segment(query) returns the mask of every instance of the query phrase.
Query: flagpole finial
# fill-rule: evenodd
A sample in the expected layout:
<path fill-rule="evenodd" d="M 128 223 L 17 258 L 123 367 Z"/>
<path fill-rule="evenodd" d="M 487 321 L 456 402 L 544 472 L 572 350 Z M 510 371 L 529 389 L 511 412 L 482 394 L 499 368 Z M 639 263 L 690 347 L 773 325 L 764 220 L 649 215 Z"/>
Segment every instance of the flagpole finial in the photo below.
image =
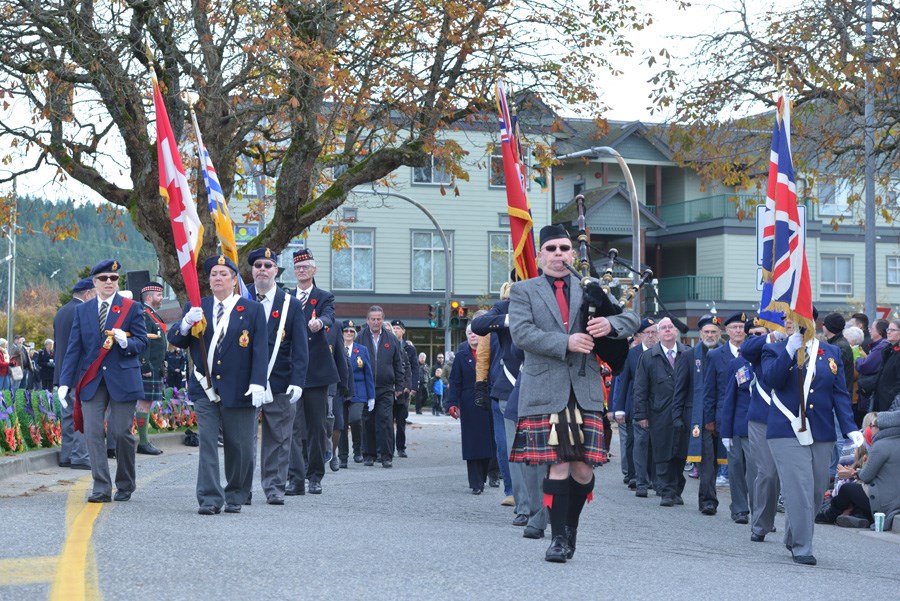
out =
<path fill-rule="evenodd" d="M 188 90 L 184 90 L 181 94 L 183 101 L 188 105 L 190 110 L 193 111 L 194 110 L 194 106 L 199 100 L 199 95 L 195 92 Z"/>

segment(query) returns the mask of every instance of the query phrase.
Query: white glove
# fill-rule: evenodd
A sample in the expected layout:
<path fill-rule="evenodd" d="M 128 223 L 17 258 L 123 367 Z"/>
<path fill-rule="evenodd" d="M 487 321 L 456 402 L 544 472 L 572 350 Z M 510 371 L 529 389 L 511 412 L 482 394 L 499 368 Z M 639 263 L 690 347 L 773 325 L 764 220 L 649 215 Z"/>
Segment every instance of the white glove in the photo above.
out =
<path fill-rule="evenodd" d="M 787 337 L 785 333 L 779 330 L 774 330 L 772 333 L 773 341 L 778 342 L 783 340 Z"/>
<path fill-rule="evenodd" d="M 203 311 L 201 307 L 193 307 L 183 316 L 181 323 L 181 333 L 184 335 L 190 330 L 193 325 L 199 322 L 203 319 Z"/>
<path fill-rule="evenodd" d="M 112 329 L 114 338 L 121 348 L 127 348 L 128 344 L 126 333 L 122 330 L 118 328 Z"/>
<path fill-rule="evenodd" d="M 290 403 L 295 403 L 299 400 L 302 395 L 303 390 L 301 386 L 289 385 L 286 391 L 287 394 L 291 395 L 290 399 Z"/>
<path fill-rule="evenodd" d="M 852 441 L 855 448 L 864 445 L 865 441 L 864 436 L 860 431 L 853 431 L 848 434 L 848 438 Z"/>
<path fill-rule="evenodd" d="M 59 386 L 57 393 L 59 401 L 63 409 L 67 409 L 68 405 L 66 398 L 69 390 L 69 386 Z"/>
<path fill-rule="evenodd" d="M 799 332 L 795 332 L 787 339 L 786 350 L 790 357 L 794 357 L 796 353 L 803 345 L 803 335 Z"/>
<path fill-rule="evenodd" d="M 251 396 L 252 405 L 256 408 L 261 407 L 265 401 L 265 387 L 255 384 L 251 384 L 244 396 Z"/>
<path fill-rule="evenodd" d="M 375 399 L 369 399 L 367 403 L 368 410 L 369 412 L 373 411 L 375 404 Z"/>
<path fill-rule="evenodd" d="M 733 440 L 730 438 L 722 438 L 721 441 L 723 445 L 729 453 L 731 451 L 733 444 Z"/>

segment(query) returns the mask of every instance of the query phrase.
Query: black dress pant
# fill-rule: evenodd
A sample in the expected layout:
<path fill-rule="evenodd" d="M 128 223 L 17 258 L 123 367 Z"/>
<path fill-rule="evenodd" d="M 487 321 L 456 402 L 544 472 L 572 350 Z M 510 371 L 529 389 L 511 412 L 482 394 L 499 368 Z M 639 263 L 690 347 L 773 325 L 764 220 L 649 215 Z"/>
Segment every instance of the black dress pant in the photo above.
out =
<path fill-rule="evenodd" d="M 409 413 L 409 394 L 401 394 L 395 402 L 393 408 L 393 418 L 395 423 L 396 431 L 395 441 L 397 451 L 406 450 L 406 423 Z"/>
<path fill-rule="evenodd" d="M 853 515 L 859 517 L 869 520 L 870 522 L 874 520 L 869 499 L 863 487 L 857 482 L 849 482 L 840 486 L 838 490 L 838 494 L 832 497 L 831 502 L 831 506 L 834 514 L 839 515 L 849 508 L 853 508 Z"/>
<path fill-rule="evenodd" d="M 490 458 L 466 460 L 469 487 L 474 490 L 483 490 L 486 482 L 490 460 Z"/>
<path fill-rule="evenodd" d="M 717 434 L 713 434 L 704 428 L 702 433 L 701 452 L 701 460 L 699 472 L 699 491 L 698 502 L 701 510 L 705 507 L 718 508 L 718 502 L 716 488 L 716 480 L 718 472 L 717 453 L 719 438 Z"/>
<path fill-rule="evenodd" d="M 393 410 L 394 400 L 394 392 L 389 389 L 380 391 L 376 390 L 375 405 L 373 411 L 365 411 L 363 419 L 364 430 L 363 441 L 363 454 L 365 458 L 375 460 L 392 459 L 394 446 Z"/>
<path fill-rule="evenodd" d="M 343 406 L 344 420 L 346 427 L 342 430 L 339 442 L 339 450 L 338 454 L 340 462 L 347 463 L 349 454 L 350 441 L 348 437 L 352 436 L 352 448 L 354 457 L 362 455 L 362 415 L 366 407 L 365 403 L 355 402 L 345 402 Z"/>
<path fill-rule="evenodd" d="M 293 482 L 303 482 L 304 478 L 317 482 L 321 481 L 325 471 L 325 462 L 326 444 L 332 444 L 326 421 L 328 407 L 327 386 L 305 388 L 303 394 L 297 402 L 293 428 L 288 479 Z M 307 441 L 308 451 L 304 453 L 303 440 Z"/>

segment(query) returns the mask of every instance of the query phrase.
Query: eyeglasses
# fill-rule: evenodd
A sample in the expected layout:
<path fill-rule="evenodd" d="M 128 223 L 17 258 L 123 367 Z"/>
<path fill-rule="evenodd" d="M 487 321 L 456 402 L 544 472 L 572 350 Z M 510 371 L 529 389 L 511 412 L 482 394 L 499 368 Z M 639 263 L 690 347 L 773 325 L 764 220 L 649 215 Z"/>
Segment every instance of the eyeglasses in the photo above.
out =
<path fill-rule="evenodd" d="M 560 245 L 547 245 L 542 249 L 548 252 L 553 253 L 557 251 L 557 247 L 561 252 L 567 252 L 573 249 L 571 245 L 562 244 Z"/>
<path fill-rule="evenodd" d="M 752 336 L 766 336 L 767 334 L 763 332 L 750 332 L 749 335 Z"/>
<path fill-rule="evenodd" d="M 119 280 L 119 275 L 115 274 L 111 275 L 101 275 L 95 276 L 99 281 L 104 282 L 110 281 L 115 282 Z"/>
<path fill-rule="evenodd" d="M 258 262 L 254 263 L 253 267 L 257 269 L 271 269 L 275 267 L 275 264 L 271 262 Z"/>
<path fill-rule="evenodd" d="M 351 332 L 355 334 L 356 332 L 356 330 L 352 328 L 348 328 L 343 330 L 343 333 L 346 333 Z"/>
<path fill-rule="evenodd" d="M 888 326 L 887 331 L 895 332 L 900 331 L 900 328 L 893 327 L 889 327 Z"/>

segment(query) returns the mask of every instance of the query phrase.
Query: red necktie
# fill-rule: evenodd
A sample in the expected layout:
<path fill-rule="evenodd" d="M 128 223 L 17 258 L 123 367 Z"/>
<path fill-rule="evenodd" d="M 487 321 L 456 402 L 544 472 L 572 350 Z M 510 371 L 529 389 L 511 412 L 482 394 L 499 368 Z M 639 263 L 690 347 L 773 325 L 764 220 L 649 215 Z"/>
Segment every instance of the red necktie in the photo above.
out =
<path fill-rule="evenodd" d="M 554 281 L 556 299 L 561 313 L 565 331 L 568 332 L 569 324 L 569 308 L 568 301 L 565 295 L 563 287 L 565 283 L 561 278 Z"/>

